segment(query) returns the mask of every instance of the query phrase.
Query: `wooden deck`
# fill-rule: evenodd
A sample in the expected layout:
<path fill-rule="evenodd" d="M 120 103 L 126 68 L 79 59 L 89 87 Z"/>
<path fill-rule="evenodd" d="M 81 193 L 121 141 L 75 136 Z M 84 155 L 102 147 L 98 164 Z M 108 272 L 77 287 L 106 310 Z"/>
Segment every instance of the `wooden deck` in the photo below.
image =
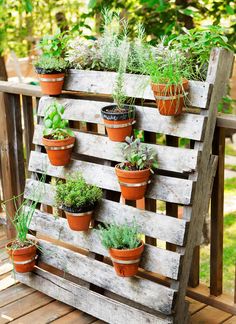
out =
<path fill-rule="evenodd" d="M 11 274 L 12 266 L 4 249 L 4 247 L 7 241 L 1 225 L 0 228 L 0 324 L 6 323 L 23 324 L 33 323 L 36 324 L 52 323 L 59 324 L 70 324 L 74 323 L 81 324 L 87 324 L 91 323 L 102 324 L 103 322 L 83 312 L 76 310 L 72 307 L 51 298 L 33 289 L 15 281 Z M 230 324 L 236 324 L 236 316 L 187 297 L 190 302 L 190 308 L 192 324 L 217 324 L 221 323 Z"/>

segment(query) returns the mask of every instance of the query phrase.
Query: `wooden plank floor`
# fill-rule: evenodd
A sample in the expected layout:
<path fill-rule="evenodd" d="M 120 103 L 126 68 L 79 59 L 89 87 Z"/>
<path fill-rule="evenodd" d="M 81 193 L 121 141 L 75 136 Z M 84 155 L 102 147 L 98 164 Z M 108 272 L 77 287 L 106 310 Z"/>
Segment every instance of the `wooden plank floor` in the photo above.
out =
<path fill-rule="evenodd" d="M 36 324 L 52 323 L 57 324 L 87 324 L 91 323 L 102 324 L 103 322 L 85 313 L 75 309 L 61 302 L 55 300 L 27 286 L 15 281 L 11 274 L 12 266 L 4 249 L 4 247 L 7 241 L 0 225 L 0 324 L 6 323 L 23 324 L 33 323 Z M 217 324 L 221 323 L 230 324 L 236 324 L 236 316 L 187 297 L 186 299 L 190 302 L 191 322 L 193 324 Z"/>

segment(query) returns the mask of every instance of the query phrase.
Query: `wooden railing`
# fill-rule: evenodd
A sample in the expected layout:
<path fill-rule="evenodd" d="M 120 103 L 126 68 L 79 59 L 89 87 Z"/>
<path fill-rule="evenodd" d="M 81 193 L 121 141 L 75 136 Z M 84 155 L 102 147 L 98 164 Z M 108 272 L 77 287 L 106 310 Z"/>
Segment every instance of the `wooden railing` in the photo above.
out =
<path fill-rule="evenodd" d="M 15 84 L 8 82 L 0 81 L 0 159 L 1 173 L 2 199 L 6 200 L 23 192 L 28 161 L 32 145 L 34 126 L 34 118 L 37 107 L 37 101 L 42 96 L 39 87 L 25 84 Z M 222 114 L 217 117 L 217 124 L 214 137 L 214 141 L 212 150 L 214 154 L 219 156 L 218 168 L 214 182 L 211 199 L 210 222 L 211 229 L 210 246 L 210 290 L 200 285 L 199 267 L 200 261 L 200 247 L 196 247 L 194 256 L 192 269 L 189 281 L 190 286 L 188 291 L 188 295 L 198 300 L 231 312 L 236 314 L 236 304 L 234 303 L 236 296 L 232 296 L 231 300 L 222 300 L 215 297 L 223 294 L 223 241 L 224 233 L 223 228 L 224 212 L 223 208 L 224 202 L 224 166 L 225 144 L 225 129 L 232 129 L 236 131 L 236 116 Z M 8 237 L 14 237 L 14 231 L 10 223 L 6 221 L 5 226 Z M 14 213 L 14 204 L 8 206 L 8 211 L 13 218 Z M 201 287 L 201 289 L 194 289 L 190 287 Z M 80 95 L 75 93 L 72 95 Z"/>

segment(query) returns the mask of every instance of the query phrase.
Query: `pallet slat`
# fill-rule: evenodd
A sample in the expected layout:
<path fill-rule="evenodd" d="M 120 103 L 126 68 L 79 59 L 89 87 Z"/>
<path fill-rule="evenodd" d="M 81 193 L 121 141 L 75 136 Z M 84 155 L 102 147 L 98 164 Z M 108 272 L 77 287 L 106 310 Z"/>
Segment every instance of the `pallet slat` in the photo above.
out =
<path fill-rule="evenodd" d="M 121 150 L 125 143 L 112 142 L 105 136 L 92 134 L 81 132 L 74 131 L 76 138 L 76 144 L 72 152 L 92 157 L 101 158 L 101 159 L 119 162 L 123 161 L 122 152 Z M 191 149 L 179 148 L 161 145 L 145 144 L 149 147 L 151 147 L 157 152 L 158 160 L 158 168 L 164 170 L 181 173 L 189 173 L 193 172 L 196 168 L 199 155 L 199 151 Z M 34 135 L 33 143 L 38 145 L 42 145 L 43 130 L 43 126 L 37 124 Z"/>
<path fill-rule="evenodd" d="M 184 113 L 179 116 L 175 117 L 164 116 L 160 115 L 158 109 L 147 107 L 136 106 L 137 118 L 137 123 L 135 124 L 135 128 L 151 132 L 159 133 L 197 140 L 202 140 L 203 138 L 206 118 L 200 115 L 187 113 Z M 103 120 L 101 116 L 101 108 L 110 104 L 109 102 L 104 102 L 88 100 L 57 98 L 56 100 L 66 106 L 64 114 L 65 119 L 76 121 L 81 121 L 99 124 L 103 124 Z M 44 112 L 48 105 L 55 100 L 55 98 L 49 97 L 42 97 L 39 102 L 39 107 L 38 112 L 39 116 L 44 116 Z"/>
<path fill-rule="evenodd" d="M 120 224 L 126 221 L 131 222 L 135 220 L 137 224 L 145 235 L 149 236 L 178 245 L 183 245 L 188 225 L 186 220 L 174 218 L 173 217 L 144 210 L 133 207 L 104 199 L 99 204 L 94 212 L 94 218 L 99 221 L 106 223 L 113 221 Z M 35 199 L 35 193 L 38 187 L 40 191 L 47 193 L 40 200 L 41 203 L 46 205 L 53 206 L 55 205 L 54 196 L 54 191 L 50 184 L 40 184 L 37 180 L 28 179 L 26 183 L 25 192 L 25 197 L 32 200 Z"/>
<path fill-rule="evenodd" d="M 31 287 L 45 293 L 51 297 L 68 304 L 72 306 L 112 324 L 124 323 L 128 322 L 132 324 L 140 323 L 145 324 L 169 324 L 173 323 L 172 318 L 161 315 L 157 317 L 154 315 L 121 303 L 80 286 L 46 271 L 39 269 L 35 269 L 34 272 L 26 274 L 16 274 L 18 280 Z"/>
<path fill-rule="evenodd" d="M 106 94 L 110 95 L 113 91 L 113 87 L 114 83 L 117 73 L 113 72 L 90 71 L 80 70 L 69 70 L 66 79 L 65 77 L 64 90 L 87 92 L 99 94 Z M 150 86 L 149 76 L 141 75 L 130 74 L 126 73 L 125 76 L 125 82 L 124 80 L 126 95 L 130 97 L 141 98 L 145 99 L 154 100 L 154 96 Z M 197 81 L 189 81 L 189 87 L 188 104 L 194 107 L 202 108 L 206 108 L 210 89 L 209 83 L 205 82 Z"/>
<path fill-rule="evenodd" d="M 116 176 L 114 167 L 108 166 L 82 161 L 72 159 L 70 163 L 67 167 L 56 167 L 51 165 L 46 154 L 39 152 L 32 151 L 30 156 L 29 167 L 29 172 L 46 173 L 51 176 L 64 179 L 71 173 L 78 171 L 80 171 L 88 183 L 95 184 L 101 188 L 120 192 L 120 187 Z M 191 203 L 191 199 L 193 186 L 193 182 L 189 180 L 158 175 L 152 176 L 152 181 L 147 190 L 146 197 L 176 203 L 189 205 Z"/>
<path fill-rule="evenodd" d="M 30 225 L 30 229 L 44 235 L 56 240 L 60 240 L 71 245 L 97 253 L 105 256 L 109 256 L 108 252 L 102 245 L 98 233 L 94 230 L 90 230 L 85 233 L 81 232 L 71 231 L 67 223 L 66 219 L 59 217 L 57 219 L 51 215 L 37 210 L 33 217 Z M 170 251 L 162 249 L 146 244 L 140 267 L 148 271 L 157 272 L 162 275 L 175 279 L 178 278 L 179 267 L 181 258 L 180 254 Z"/>

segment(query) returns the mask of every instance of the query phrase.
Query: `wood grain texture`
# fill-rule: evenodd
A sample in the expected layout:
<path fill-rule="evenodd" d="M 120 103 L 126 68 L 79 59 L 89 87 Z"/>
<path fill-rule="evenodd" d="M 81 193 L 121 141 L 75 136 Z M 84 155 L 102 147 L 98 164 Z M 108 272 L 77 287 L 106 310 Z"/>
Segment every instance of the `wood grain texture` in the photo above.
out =
<path fill-rule="evenodd" d="M 0 92 L 2 92 L 10 94 L 20 94 L 28 96 L 37 97 L 41 97 L 42 95 L 41 91 L 40 86 L 31 85 L 24 83 L 18 83 L 12 82 L 0 81 Z"/>
<path fill-rule="evenodd" d="M 51 176 L 64 179 L 70 174 L 76 171 L 80 171 L 87 182 L 98 186 L 103 189 L 111 190 L 120 192 L 120 187 L 115 172 L 115 168 L 109 166 L 71 159 L 70 164 L 66 167 L 56 167 L 51 165 L 46 154 L 33 151 L 31 153 L 29 164 L 29 171 L 40 173 L 46 173 Z M 193 184 L 192 180 L 157 175 L 153 175 L 151 182 L 148 186 L 146 197 L 171 202 L 187 205 L 191 203 L 191 199 Z"/>
<path fill-rule="evenodd" d="M 64 90 L 88 92 L 99 94 L 112 94 L 114 84 L 117 73 L 115 72 L 88 71 L 82 70 L 69 70 L 66 76 L 64 86 Z M 124 77 L 125 91 L 127 96 L 130 97 L 141 98 L 145 99 L 154 100 L 154 96 L 150 84 L 150 80 L 149 76 L 141 75 L 130 74 L 126 73 Z M 188 104 L 194 107 L 202 108 L 206 108 L 209 92 L 209 85 L 207 82 L 193 81 L 189 81 L 189 94 L 187 98 L 187 104 Z"/>
<path fill-rule="evenodd" d="M 188 226 L 188 222 L 183 219 L 176 219 L 166 215 L 143 210 L 104 199 L 99 204 L 94 212 L 94 218 L 99 221 L 106 223 L 110 223 L 113 219 L 118 225 L 127 221 L 131 224 L 134 219 L 145 235 L 157 238 L 161 240 L 179 245 L 183 245 Z M 50 184 L 42 184 L 40 190 L 45 193 L 40 200 L 40 202 L 46 205 L 55 206 L 54 191 Z M 40 184 L 37 180 L 28 179 L 26 182 L 25 193 L 25 197 L 29 199 L 35 199 L 35 192 L 36 188 L 40 188 Z"/>
<path fill-rule="evenodd" d="M 122 150 L 124 143 L 110 141 L 108 137 L 100 135 L 91 134 L 82 132 L 74 131 L 76 138 L 76 143 L 73 152 L 83 155 L 93 157 L 100 158 L 106 160 L 115 161 L 119 162 L 123 161 Z M 158 158 L 158 169 L 181 173 L 191 173 L 196 169 L 199 155 L 199 152 L 196 150 L 181 148 L 177 148 L 169 146 L 162 145 L 146 144 L 147 146 L 152 148 L 157 154 Z M 43 126 L 37 125 L 34 134 L 33 143 L 37 145 L 42 145 L 43 130 Z"/>
<path fill-rule="evenodd" d="M 45 253 L 41 254 L 40 259 L 43 262 L 60 270 L 65 271 L 74 276 L 103 288 L 139 303 L 167 315 L 171 314 L 172 310 L 172 306 L 175 290 L 169 288 L 142 278 L 135 277 L 131 278 L 123 278 L 116 275 L 112 266 L 96 260 L 89 258 L 86 256 L 48 242 L 43 240 L 37 240 L 43 251 L 48 251 Z"/>
<path fill-rule="evenodd" d="M 201 140 L 204 135 L 205 117 L 197 114 L 184 113 L 179 116 L 173 117 L 160 115 L 158 109 L 154 108 L 140 106 L 136 106 L 136 115 L 137 123 L 135 124 L 135 128 L 150 132 L 161 133 L 186 138 L 197 140 Z M 56 98 L 57 101 L 66 106 L 66 108 L 63 117 L 68 120 L 89 122 L 90 123 L 103 124 L 103 120 L 101 116 L 101 108 L 112 103 L 106 102 L 74 99 Z M 43 116 L 45 110 L 49 104 L 56 100 L 55 98 L 49 97 L 43 97 L 40 99 L 38 112 L 39 116 Z"/>
<path fill-rule="evenodd" d="M 173 323 L 172 317 L 166 317 L 160 314 L 156 316 L 152 314 L 116 301 L 110 298 L 106 297 L 75 284 L 69 281 L 39 269 L 36 268 L 34 272 L 26 274 L 17 274 L 18 280 L 52 297 L 92 315 L 97 317 L 109 323 L 114 324 L 126 323 L 135 324 L 139 323 L 146 324 L 169 324 Z"/>

